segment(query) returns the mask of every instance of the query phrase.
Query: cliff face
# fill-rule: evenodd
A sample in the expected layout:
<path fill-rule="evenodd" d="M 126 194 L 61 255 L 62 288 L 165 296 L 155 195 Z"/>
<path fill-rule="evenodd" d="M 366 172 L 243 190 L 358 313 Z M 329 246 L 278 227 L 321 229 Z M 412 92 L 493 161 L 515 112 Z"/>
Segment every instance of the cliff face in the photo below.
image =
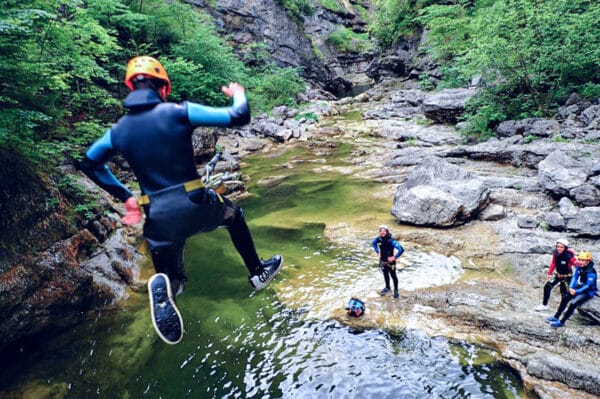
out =
<path fill-rule="evenodd" d="M 328 43 L 327 38 L 335 30 L 343 27 L 357 33 L 365 32 L 366 22 L 361 19 L 357 6 L 346 1 L 344 7 L 336 11 L 327 10 L 316 5 L 312 15 L 303 16 L 301 20 L 290 16 L 282 6 L 274 0 L 241 1 L 237 0 L 219 0 L 212 2 L 201 0 L 193 0 L 187 2 L 203 9 L 212 15 L 220 31 L 230 36 L 232 44 L 240 54 L 244 52 L 247 45 L 254 43 L 264 43 L 277 66 L 302 68 L 304 77 L 313 85 L 339 95 L 351 90 L 353 86 L 371 80 L 365 73 L 375 55 L 375 51 L 348 51 L 340 52 Z M 369 7 L 368 3 L 362 2 L 360 8 Z"/>
<path fill-rule="evenodd" d="M 0 173 L 0 210 L 2 215 L 0 225 L 0 352 L 14 342 L 34 337 L 39 334 L 59 331 L 80 321 L 87 311 L 96 306 L 107 305 L 126 294 L 125 288 L 136 272 L 133 248 L 120 238 L 116 239 L 113 234 L 117 225 L 116 217 L 104 216 L 101 212 L 110 204 L 98 197 L 98 215 L 85 225 L 81 225 L 73 211 L 81 199 L 73 196 L 73 185 L 85 184 L 74 171 L 66 168 L 61 176 L 40 176 L 32 171 L 31 166 L 25 163 L 19 154 L 0 150 L 0 161 L 3 166 Z"/>

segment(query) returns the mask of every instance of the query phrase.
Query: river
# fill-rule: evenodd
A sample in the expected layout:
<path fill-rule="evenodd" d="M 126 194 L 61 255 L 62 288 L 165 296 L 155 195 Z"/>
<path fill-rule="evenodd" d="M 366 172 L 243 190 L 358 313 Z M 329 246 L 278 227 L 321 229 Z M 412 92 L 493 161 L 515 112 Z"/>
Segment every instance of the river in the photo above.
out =
<path fill-rule="evenodd" d="M 151 326 L 145 293 L 134 293 L 124 305 L 92 314 L 85 323 L 33 347 L 23 348 L 19 355 L 5 361 L 0 370 L 0 391 L 8 398 L 395 398 L 503 398 L 526 397 L 517 374 L 501 362 L 493 350 L 439 337 L 429 337 L 393 312 L 400 300 L 377 295 L 384 284 L 369 242 L 377 235 L 377 225 L 384 223 L 394 228 L 390 213 L 391 199 L 377 200 L 378 183 L 336 170 L 345 167 L 350 148 L 341 145 L 330 158 L 319 157 L 302 147 L 270 155 L 255 155 L 245 160 L 242 173 L 252 177 L 247 188 L 252 195 L 241 202 L 261 256 L 266 258 L 279 251 L 285 257 L 284 269 L 266 290 L 253 294 L 248 283 L 245 269 L 223 229 L 189 239 L 185 254 L 189 281 L 184 294 L 177 298 L 185 323 L 185 335 L 181 343 L 171 347 L 158 339 Z M 407 247 L 398 271 L 402 291 L 453 282 L 464 274 L 459 259 L 430 252 L 419 252 Z M 354 295 L 366 301 L 367 311 L 362 320 L 353 320 L 344 314 L 344 304 Z"/>

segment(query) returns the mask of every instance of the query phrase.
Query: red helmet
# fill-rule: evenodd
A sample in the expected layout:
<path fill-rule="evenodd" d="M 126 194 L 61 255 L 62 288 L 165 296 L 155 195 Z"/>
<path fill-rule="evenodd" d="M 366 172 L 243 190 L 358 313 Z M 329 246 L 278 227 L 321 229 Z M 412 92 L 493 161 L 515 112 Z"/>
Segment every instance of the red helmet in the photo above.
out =
<path fill-rule="evenodd" d="M 133 81 L 135 77 L 141 75 L 150 78 L 158 79 L 164 81 L 166 85 L 166 95 L 171 94 L 171 83 L 167 74 L 164 68 L 159 61 L 152 57 L 146 56 L 139 56 L 131 59 L 128 63 L 126 71 L 125 82 L 126 86 L 132 91 L 134 88 Z"/>

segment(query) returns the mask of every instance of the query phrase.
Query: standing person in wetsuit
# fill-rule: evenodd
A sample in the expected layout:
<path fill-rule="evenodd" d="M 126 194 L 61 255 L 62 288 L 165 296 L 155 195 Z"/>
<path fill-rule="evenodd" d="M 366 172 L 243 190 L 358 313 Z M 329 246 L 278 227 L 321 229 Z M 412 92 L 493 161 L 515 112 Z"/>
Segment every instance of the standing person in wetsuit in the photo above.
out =
<path fill-rule="evenodd" d="M 543 303 L 535 308 L 536 311 L 544 311 L 548 309 L 548 303 L 551 291 L 558 283 L 560 285 L 561 300 L 558 313 L 561 314 L 570 299 L 568 287 L 572 273 L 572 269 L 577 261 L 575 254 L 568 246 L 568 241 L 563 238 L 556 240 L 556 247 L 552 254 L 552 259 L 546 276 L 547 280 L 543 290 Z"/>
<path fill-rule="evenodd" d="M 135 224 L 141 220 L 142 214 L 138 205 L 142 206 L 146 217 L 143 232 L 149 245 L 156 274 L 152 276 L 148 283 L 152 320 L 158 334 L 165 342 L 175 344 L 183 337 L 183 321 L 173 298 L 182 291 L 186 276 L 184 269 L 183 254 L 186 239 L 199 232 L 208 232 L 220 227 L 227 227 L 234 246 L 241 256 L 249 272 L 249 282 L 255 290 L 263 289 L 280 270 L 283 260 L 279 254 L 265 261 L 260 261 L 241 208 L 228 199 L 205 187 L 196 168 L 192 143 L 192 131 L 199 126 L 233 127 L 247 124 L 250 120 L 250 111 L 243 86 L 233 82 L 222 88 L 223 94 L 233 99 L 233 106 L 217 108 L 189 102 L 173 103 L 166 100 L 171 90 L 171 83 L 163 66 L 153 57 L 141 56 L 130 59 L 126 71 L 125 84 L 131 91 L 123 103 L 127 113 L 88 149 L 80 169 L 99 186 L 124 203 L 126 213 L 122 221 L 126 224 Z M 122 154 L 129 164 L 139 183 L 142 194 L 138 199 L 113 175 L 106 164 L 116 152 Z"/>
<path fill-rule="evenodd" d="M 381 225 L 379 228 L 379 236 L 372 240 L 372 246 L 379 259 L 379 267 L 384 275 L 385 287 L 380 292 L 381 296 L 387 294 L 390 290 L 390 275 L 394 285 L 394 298 L 398 298 L 398 280 L 396 270 L 396 261 L 402 254 L 404 250 L 400 243 L 393 239 L 391 234 L 387 226 Z M 397 249 L 396 254 L 394 254 L 394 249 Z"/>
<path fill-rule="evenodd" d="M 563 316 L 559 319 L 562 309 L 559 309 L 555 315 L 547 319 L 551 324 L 552 327 L 562 327 L 571 316 L 577 307 L 593 298 L 597 291 L 597 273 L 594 267 L 594 263 L 592 260 L 592 254 L 587 251 L 582 251 L 577 256 L 579 262 L 576 265 L 574 273 L 569 286 L 570 301 L 567 309 Z"/>

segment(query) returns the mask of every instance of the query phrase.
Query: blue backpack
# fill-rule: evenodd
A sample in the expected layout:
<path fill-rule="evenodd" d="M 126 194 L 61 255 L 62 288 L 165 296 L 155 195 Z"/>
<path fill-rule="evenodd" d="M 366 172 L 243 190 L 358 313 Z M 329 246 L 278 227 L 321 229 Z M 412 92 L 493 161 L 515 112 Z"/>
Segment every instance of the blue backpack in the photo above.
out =
<path fill-rule="evenodd" d="M 365 311 L 365 306 L 364 302 L 357 298 L 351 298 L 345 308 L 345 311 L 346 309 L 348 315 L 354 317 L 359 317 L 363 315 Z"/>

